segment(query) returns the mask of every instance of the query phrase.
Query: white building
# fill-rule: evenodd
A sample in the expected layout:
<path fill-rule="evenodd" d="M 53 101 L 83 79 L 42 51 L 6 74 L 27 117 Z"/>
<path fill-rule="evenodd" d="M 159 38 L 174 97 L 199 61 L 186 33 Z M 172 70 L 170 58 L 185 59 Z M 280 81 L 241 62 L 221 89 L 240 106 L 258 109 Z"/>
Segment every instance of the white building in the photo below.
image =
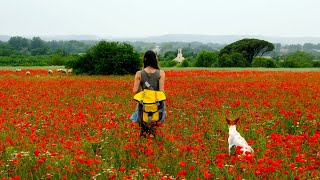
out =
<path fill-rule="evenodd" d="M 180 48 L 179 47 L 177 56 L 174 60 L 180 63 L 185 59 L 182 54 L 182 49 Z"/>

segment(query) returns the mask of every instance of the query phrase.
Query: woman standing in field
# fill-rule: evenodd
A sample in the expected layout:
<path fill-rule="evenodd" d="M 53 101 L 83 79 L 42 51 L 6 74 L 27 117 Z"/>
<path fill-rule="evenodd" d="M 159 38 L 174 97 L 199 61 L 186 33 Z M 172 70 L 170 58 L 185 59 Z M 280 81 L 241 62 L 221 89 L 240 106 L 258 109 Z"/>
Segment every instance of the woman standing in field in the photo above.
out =
<path fill-rule="evenodd" d="M 158 63 L 158 61 L 155 52 L 149 50 L 144 54 L 143 65 L 143 69 L 139 71 L 136 72 L 134 79 L 133 93 L 136 94 L 145 89 L 151 89 L 156 91 L 160 91 L 164 92 L 165 76 L 165 72 L 159 68 Z M 138 104 L 136 110 L 134 113 L 129 119 L 133 122 L 137 122 L 139 117 L 138 118 L 139 115 Z M 162 110 L 163 114 L 161 120 L 160 118 L 159 122 L 164 122 L 165 116 L 165 109 L 163 104 L 163 108 Z M 143 126 L 142 128 L 141 126 L 142 130 L 143 132 Z"/>

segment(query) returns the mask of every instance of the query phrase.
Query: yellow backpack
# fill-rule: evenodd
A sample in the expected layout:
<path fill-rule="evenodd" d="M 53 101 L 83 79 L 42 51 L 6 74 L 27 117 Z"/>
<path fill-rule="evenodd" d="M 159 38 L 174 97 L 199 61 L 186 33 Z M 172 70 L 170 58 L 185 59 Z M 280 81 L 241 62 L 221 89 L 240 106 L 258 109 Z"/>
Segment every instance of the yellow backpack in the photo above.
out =
<path fill-rule="evenodd" d="M 144 89 L 144 90 L 138 93 L 134 96 L 134 100 L 136 100 L 139 104 L 139 109 L 138 122 L 140 123 L 145 122 L 150 127 L 152 122 L 156 122 L 162 119 L 163 114 L 162 110 L 164 105 L 164 102 L 166 99 L 165 93 L 161 91 L 157 91 L 146 89 Z"/>

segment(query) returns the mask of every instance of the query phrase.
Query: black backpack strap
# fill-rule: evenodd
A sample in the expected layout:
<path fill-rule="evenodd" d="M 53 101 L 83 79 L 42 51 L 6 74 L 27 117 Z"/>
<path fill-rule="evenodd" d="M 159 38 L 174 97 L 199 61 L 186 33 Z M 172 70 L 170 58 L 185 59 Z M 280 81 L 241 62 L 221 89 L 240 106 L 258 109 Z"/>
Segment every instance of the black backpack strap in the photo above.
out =
<path fill-rule="evenodd" d="M 150 90 L 154 90 L 153 85 L 152 87 L 148 81 L 145 81 L 145 83 L 146 87 Z"/>
<path fill-rule="evenodd" d="M 142 121 L 143 115 L 143 103 L 144 102 L 140 101 L 138 107 L 138 112 L 139 110 L 138 115 L 137 121 L 138 119 L 139 126 L 141 126 L 141 124 L 143 120 Z"/>
<path fill-rule="evenodd" d="M 148 127 L 151 127 L 152 119 L 152 117 L 153 113 L 148 113 L 148 124 L 147 122 Z"/>
<path fill-rule="evenodd" d="M 162 101 L 160 102 L 159 103 L 158 108 L 159 116 L 159 120 L 158 120 L 159 122 L 162 118 L 164 112 L 163 111 L 164 102 Z"/>

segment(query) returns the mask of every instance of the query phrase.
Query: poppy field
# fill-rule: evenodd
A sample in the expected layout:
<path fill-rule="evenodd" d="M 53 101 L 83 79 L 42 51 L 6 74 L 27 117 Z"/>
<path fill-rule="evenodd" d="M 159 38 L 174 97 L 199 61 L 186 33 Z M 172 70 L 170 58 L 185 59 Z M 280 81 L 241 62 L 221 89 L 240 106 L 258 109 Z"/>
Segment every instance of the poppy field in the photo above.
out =
<path fill-rule="evenodd" d="M 157 128 L 156 137 L 140 138 L 139 126 L 128 119 L 135 109 L 132 90 L 134 76 L 79 76 L 54 72 L 50 76 L 46 70 L 32 70 L 28 77 L 24 71 L 0 70 L 0 179 L 148 179 L 152 180 L 181 179 L 320 179 L 320 72 L 259 71 L 193 70 L 167 70 L 165 86 L 166 99 L 166 121 Z M 237 129 L 255 151 L 254 155 L 241 156 L 228 154 L 228 128 L 225 118 L 234 119 L 240 117 Z"/>

